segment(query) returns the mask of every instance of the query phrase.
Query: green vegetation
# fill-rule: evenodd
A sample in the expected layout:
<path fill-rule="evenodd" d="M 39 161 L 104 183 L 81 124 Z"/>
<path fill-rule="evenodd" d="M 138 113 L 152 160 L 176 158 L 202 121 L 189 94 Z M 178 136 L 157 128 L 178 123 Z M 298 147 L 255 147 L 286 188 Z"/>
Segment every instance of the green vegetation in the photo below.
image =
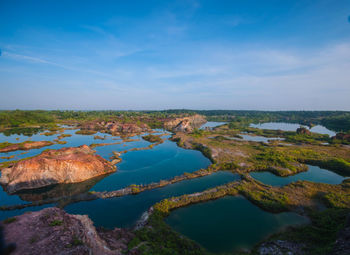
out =
<path fill-rule="evenodd" d="M 311 133 L 310 135 L 304 134 L 298 134 L 293 132 L 293 134 L 287 135 L 286 138 L 286 142 L 297 143 L 317 144 L 328 142 L 331 142 L 331 140 L 328 135 L 324 135 L 315 133 Z"/>
<path fill-rule="evenodd" d="M 9 224 L 14 222 L 17 221 L 17 218 L 13 217 L 9 218 L 8 218 L 3 221 L 4 224 Z"/>
<path fill-rule="evenodd" d="M 193 149 L 196 150 L 197 150 L 201 151 L 203 155 L 209 159 L 213 163 L 215 163 L 215 161 L 212 157 L 211 150 L 210 148 L 198 143 L 194 143 L 193 145 Z"/>
<path fill-rule="evenodd" d="M 319 166 L 319 167 L 331 170 L 341 175 L 346 176 L 350 176 L 350 162 L 346 161 L 345 159 L 339 158 L 332 158 L 328 159 L 318 160 L 308 159 L 304 161 L 310 164 Z"/>
<path fill-rule="evenodd" d="M 276 212 L 280 212 L 287 211 L 290 201 L 287 194 L 283 192 L 267 189 L 259 184 L 258 182 L 246 179 L 238 185 L 235 189 L 237 190 L 239 194 L 243 195 L 253 203 L 257 205 L 261 208 L 268 211 L 278 213 Z"/>
<path fill-rule="evenodd" d="M 198 129 L 194 129 L 194 130 L 191 134 L 191 136 L 195 137 L 199 138 L 197 137 L 202 137 L 206 132 L 204 130 Z"/>
<path fill-rule="evenodd" d="M 63 223 L 63 221 L 61 220 L 54 220 L 48 225 L 51 226 L 61 226 Z"/>
<path fill-rule="evenodd" d="M 13 143 L 5 142 L 1 143 L 0 144 L 0 149 L 2 149 L 10 146 L 14 144 Z"/>
<path fill-rule="evenodd" d="M 267 170 L 271 171 L 276 174 L 281 176 L 285 176 L 302 171 L 306 171 L 308 169 L 303 165 L 298 162 L 295 157 L 293 157 L 287 153 L 280 151 L 275 150 L 271 148 L 266 148 L 262 147 L 263 151 L 255 156 L 255 167 L 260 170 Z"/>
<path fill-rule="evenodd" d="M 141 192 L 140 186 L 135 184 L 131 184 L 129 187 L 131 188 L 131 191 L 133 195 L 135 195 Z"/>
<path fill-rule="evenodd" d="M 156 211 L 149 217 L 149 223 L 150 227 L 141 228 L 135 232 L 136 236 L 129 244 L 129 249 L 131 249 L 142 243 L 144 244 L 138 248 L 141 254 L 146 255 L 156 254 L 159 255 L 203 255 L 207 253 L 203 248 L 193 241 L 183 236 L 181 236 L 170 228 L 163 220 L 164 215 L 160 211 Z"/>
<path fill-rule="evenodd" d="M 298 243 L 304 248 L 305 254 L 329 254 L 333 247 L 338 233 L 344 226 L 348 215 L 350 215 L 350 180 L 345 180 L 341 185 L 334 185 L 301 181 L 296 182 L 280 188 L 274 188 L 266 186 L 248 176 L 243 176 L 241 181 L 231 183 L 207 190 L 200 193 L 184 195 L 173 198 L 165 199 L 153 206 L 158 221 L 167 216 L 171 210 L 192 204 L 219 198 L 228 195 L 234 195 L 241 194 L 259 207 L 270 212 L 281 212 L 294 210 L 298 211 L 302 210 L 311 220 L 310 224 L 297 227 L 290 227 L 285 231 L 273 235 L 266 241 L 279 240 L 285 240 Z M 328 209 L 320 212 L 314 205 L 315 198 L 320 201 L 324 201 Z M 157 232 L 158 225 L 152 226 L 152 231 Z M 252 253 L 256 254 L 258 245 Z"/>
<path fill-rule="evenodd" d="M 17 110 L 13 111 L 0 111 L 0 126 L 5 127 L 15 127 L 26 126 L 40 123 L 41 124 L 45 124 L 52 123 L 54 122 L 54 118 L 51 113 L 52 112 L 46 111 L 26 111 Z"/>
<path fill-rule="evenodd" d="M 57 131 L 47 131 L 49 132 L 45 132 L 40 135 L 51 136 L 57 134 Z"/>
<path fill-rule="evenodd" d="M 129 250 L 136 248 L 142 254 L 206 254 L 205 250 L 197 244 L 178 234 L 163 222 L 163 218 L 173 209 L 222 197 L 228 195 L 242 195 L 261 208 L 271 212 L 300 211 L 311 218 L 311 225 L 289 229 L 285 232 L 272 236 L 270 240 L 291 240 L 305 245 L 307 254 L 324 254 L 329 253 L 339 231 L 344 225 L 350 206 L 350 181 L 346 180 L 341 185 L 332 185 L 302 181 L 295 182 L 283 187 L 274 187 L 263 184 L 251 178 L 247 173 L 257 170 L 266 170 L 281 176 L 291 175 L 307 169 L 305 164 L 316 165 L 350 177 L 350 159 L 349 148 L 346 141 L 333 139 L 326 135 L 305 132 L 301 133 L 277 130 L 263 130 L 249 127 L 250 123 L 273 121 L 280 121 L 311 126 L 321 124 L 334 130 L 350 132 L 350 112 L 293 112 L 237 111 L 206 111 L 170 110 L 168 111 L 88 111 L 0 111 L 0 128 L 5 132 L 15 132 L 13 127 L 19 130 L 35 125 L 51 130 L 47 134 L 55 134 L 60 130 L 56 123 L 77 124 L 93 120 L 115 120 L 124 123 L 145 123 L 153 128 L 162 126 L 170 118 L 198 113 L 206 115 L 208 120 L 229 122 L 228 124 L 213 130 L 195 130 L 190 134 L 174 134 L 173 139 L 178 145 L 199 150 L 214 163 L 202 174 L 186 173 L 176 179 L 161 182 L 157 185 L 149 186 L 149 189 L 159 187 L 179 181 L 205 175 L 211 171 L 228 170 L 241 174 L 242 180 L 213 188 L 200 193 L 188 194 L 174 198 L 166 198 L 153 206 L 154 212 L 149 219 L 149 225 L 136 231 L 135 237 L 128 245 Z M 266 137 L 283 137 L 286 141 L 276 141 L 268 143 L 229 139 L 238 136 L 243 132 Z M 151 134 L 142 138 L 152 143 L 149 147 L 133 149 L 137 150 L 151 148 L 162 141 L 160 136 Z M 146 190 L 145 186 L 129 185 L 132 195 Z M 79 130 L 77 134 L 95 135 L 96 131 Z M 83 244 L 78 238 L 73 238 L 70 246 Z M 60 226 L 64 221 L 54 220 L 49 226 Z M 18 161 L 1 163 L 1 167 L 8 166 Z M 0 149 L 13 144 L 4 142 L 0 144 Z M 328 208 L 319 212 L 319 204 Z M 91 147 L 106 145 L 107 144 L 92 144 Z M 62 139 L 66 135 L 62 134 L 57 139 Z M 99 140 L 103 137 L 94 136 Z"/>
<path fill-rule="evenodd" d="M 156 135 L 148 134 L 150 135 L 142 136 L 142 140 L 143 139 L 149 142 L 154 143 L 161 143 L 162 141 L 161 137 L 157 135 Z"/>
<path fill-rule="evenodd" d="M 218 121 L 233 122 L 229 124 L 230 128 L 237 128 L 246 127 L 251 123 L 259 123 L 272 121 L 281 122 L 298 123 L 309 126 L 320 124 L 330 129 L 338 131 L 350 131 L 350 112 L 340 111 L 252 111 L 230 110 L 176 110 L 154 111 L 44 111 L 40 110 L 34 111 L 28 111 L 17 110 L 13 111 L 0 111 L 0 127 L 4 128 L 15 127 L 26 127 L 40 124 L 43 125 L 53 125 L 56 123 L 72 123 L 81 121 L 118 119 L 123 123 L 127 123 L 140 121 L 147 124 L 152 128 L 158 128 L 163 127 L 163 121 L 168 118 L 180 115 L 184 116 L 192 115 L 196 113 L 207 116 L 208 121 Z"/>
<path fill-rule="evenodd" d="M 84 241 L 82 241 L 79 239 L 77 238 L 79 237 L 73 236 L 73 238 L 71 242 L 72 246 L 77 246 L 85 244 L 82 242 Z"/>
<path fill-rule="evenodd" d="M 349 209 L 337 209 L 333 208 L 320 212 L 311 211 L 309 214 L 309 218 L 311 219 L 311 224 L 299 227 L 290 227 L 284 232 L 273 235 L 269 240 L 285 240 L 292 241 L 297 243 L 304 244 L 304 250 L 305 254 L 316 255 L 322 255 L 329 254 L 332 250 L 339 231 L 345 226 L 346 218 L 350 211 Z"/>

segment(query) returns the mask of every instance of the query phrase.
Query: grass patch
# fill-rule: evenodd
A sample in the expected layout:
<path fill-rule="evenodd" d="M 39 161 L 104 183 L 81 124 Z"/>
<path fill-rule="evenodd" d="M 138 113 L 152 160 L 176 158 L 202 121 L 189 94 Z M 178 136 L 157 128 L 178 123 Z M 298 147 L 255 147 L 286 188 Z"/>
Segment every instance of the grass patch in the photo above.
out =
<path fill-rule="evenodd" d="M 64 223 L 63 222 L 62 220 L 56 220 L 52 221 L 49 225 L 50 226 L 60 226 Z"/>
<path fill-rule="evenodd" d="M 141 138 L 147 141 L 153 143 L 157 143 L 155 142 L 159 143 L 163 141 L 162 140 L 160 136 L 150 134 L 145 136 L 144 136 Z"/>
<path fill-rule="evenodd" d="M 346 218 L 350 211 L 349 209 L 337 209 L 333 208 L 320 212 L 310 212 L 309 216 L 311 220 L 311 224 L 299 227 L 294 227 L 288 228 L 288 230 L 282 233 L 277 234 L 271 237 L 270 239 L 287 240 L 299 243 L 305 244 L 305 254 L 316 255 L 321 255 L 330 254 L 333 248 L 335 241 L 337 237 L 337 233 L 345 226 Z"/>
<path fill-rule="evenodd" d="M 17 218 L 13 217 L 9 218 L 8 218 L 3 221 L 4 224 L 9 224 L 14 222 L 17 221 Z"/>
<path fill-rule="evenodd" d="M 180 235 L 171 229 L 163 220 L 164 214 L 157 210 L 150 216 L 149 223 L 151 227 L 146 227 L 139 230 L 135 232 L 136 236 L 129 244 L 130 248 L 134 247 L 141 242 L 145 242 L 145 245 L 143 245 L 141 250 L 141 254 L 173 255 L 203 255 L 208 254 L 200 245 L 189 239 L 185 237 Z"/>

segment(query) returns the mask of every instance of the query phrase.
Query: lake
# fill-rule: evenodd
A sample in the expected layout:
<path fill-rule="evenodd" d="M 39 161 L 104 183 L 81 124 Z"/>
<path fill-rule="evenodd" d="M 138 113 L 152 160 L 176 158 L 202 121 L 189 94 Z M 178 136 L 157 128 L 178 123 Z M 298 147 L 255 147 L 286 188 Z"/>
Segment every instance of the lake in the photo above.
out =
<path fill-rule="evenodd" d="M 327 134 L 332 137 L 336 135 L 335 131 L 330 130 L 323 126 L 319 125 L 317 125 L 311 128 L 311 129 L 306 126 L 305 126 L 298 124 L 293 123 L 275 122 L 266 122 L 268 123 L 250 124 L 250 127 L 262 129 L 280 130 L 287 131 L 295 131 L 301 126 L 302 126 L 308 129 L 312 132 L 318 133 L 321 134 Z"/>
<path fill-rule="evenodd" d="M 297 214 L 291 212 L 275 214 L 264 211 L 241 196 L 228 196 L 217 200 L 192 205 L 174 210 L 170 214 L 166 219 L 166 223 L 170 225 L 176 231 L 194 240 L 210 251 L 218 253 L 223 252 L 234 252 L 243 249 L 250 249 L 257 243 L 263 240 L 268 236 L 281 230 L 289 226 L 309 223 L 308 219 Z"/>
<path fill-rule="evenodd" d="M 321 183 L 335 184 L 339 184 L 346 178 L 331 171 L 315 166 L 308 165 L 308 171 L 299 173 L 292 176 L 282 177 L 273 174 L 269 172 L 251 172 L 250 175 L 257 180 L 265 184 L 273 186 L 283 186 L 288 184 L 299 180 L 303 180 Z"/>
<path fill-rule="evenodd" d="M 243 140 L 259 142 L 264 142 L 266 143 L 270 141 L 277 140 L 284 140 L 284 138 L 276 137 L 270 137 L 256 136 L 243 134 L 239 134 L 243 139 Z M 239 139 L 238 137 L 237 139 Z"/>
<path fill-rule="evenodd" d="M 200 127 L 200 129 L 211 128 L 212 128 L 226 124 L 228 122 L 214 122 L 210 121 L 208 122 L 207 122 Z"/>

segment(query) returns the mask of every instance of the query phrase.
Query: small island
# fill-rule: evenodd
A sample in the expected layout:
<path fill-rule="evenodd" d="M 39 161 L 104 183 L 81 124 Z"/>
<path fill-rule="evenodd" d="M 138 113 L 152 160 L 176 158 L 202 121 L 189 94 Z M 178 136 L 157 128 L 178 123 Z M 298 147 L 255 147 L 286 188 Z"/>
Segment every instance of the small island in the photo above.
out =
<path fill-rule="evenodd" d="M 57 150 L 48 150 L 43 152 L 39 155 L 31 158 L 18 161 L 13 166 L 3 169 L 0 180 L 0 184 L 4 187 L 7 192 L 12 193 L 22 190 L 29 189 L 39 188 L 55 184 L 68 183 L 78 183 L 89 179 L 95 177 L 116 171 L 116 168 L 108 161 L 98 155 L 94 155 L 95 151 L 85 144 L 79 147 L 70 147 Z"/>
<path fill-rule="evenodd" d="M 161 143 L 162 141 L 161 137 L 157 135 L 148 134 L 150 135 L 143 136 L 142 139 L 143 139 L 149 142 L 154 143 Z"/>

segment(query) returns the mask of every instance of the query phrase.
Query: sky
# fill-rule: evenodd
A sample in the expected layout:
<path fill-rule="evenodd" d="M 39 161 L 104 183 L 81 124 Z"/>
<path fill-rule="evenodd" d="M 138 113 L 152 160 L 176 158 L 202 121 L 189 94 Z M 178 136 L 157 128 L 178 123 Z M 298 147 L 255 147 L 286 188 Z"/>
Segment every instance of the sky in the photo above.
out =
<path fill-rule="evenodd" d="M 350 110 L 350 0 L 198 0 L 156 1 L 150 0 L 116 1 L 64 1 L 0 0 L 0 109 L 8 109 L 141 110 L 181 109 L 284 110 Z"/>

